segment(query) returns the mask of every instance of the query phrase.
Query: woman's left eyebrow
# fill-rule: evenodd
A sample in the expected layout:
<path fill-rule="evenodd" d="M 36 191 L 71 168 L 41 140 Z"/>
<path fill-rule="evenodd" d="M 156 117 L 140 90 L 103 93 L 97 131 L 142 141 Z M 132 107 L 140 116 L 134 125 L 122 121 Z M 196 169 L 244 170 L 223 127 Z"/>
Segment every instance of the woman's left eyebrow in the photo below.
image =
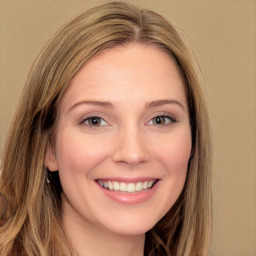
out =
<path fill-rule="evenodd" d="M 145 108 L 152 108 L 157 107 L 168 104 L 174 104 L 178 106 L 184 110 L 185 110 L 185 106 L 180 102 L 176 100 L 170 99 L 162 99 L 160 100 L 156 100 L 145 104 Z"/>

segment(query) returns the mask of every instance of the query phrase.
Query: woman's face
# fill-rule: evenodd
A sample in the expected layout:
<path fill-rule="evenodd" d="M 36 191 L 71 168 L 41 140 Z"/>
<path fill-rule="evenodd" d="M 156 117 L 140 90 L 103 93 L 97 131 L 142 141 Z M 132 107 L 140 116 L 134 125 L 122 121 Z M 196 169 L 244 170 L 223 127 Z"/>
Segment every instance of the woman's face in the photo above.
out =
<path fill-rule="evenodd" d="M 56 135 L 56 143 L 53 148 L 48 148 L 45 163 L 51 171 L 58 170 L 63 190 L 64 219 L 73 225 L 84 226 L 93 226 L 120 234 L 143 234 L 154 226 L 171 208 L 179 196 L 184 186 L 191 149 L 191 136 L 188 112 L 183 80 L 173 60 L 163 51 L 155 46 L 132 43 L 126 46 L 109 49 L 93 58 L 76 74 L 64 96 L 60 109 Z"/>

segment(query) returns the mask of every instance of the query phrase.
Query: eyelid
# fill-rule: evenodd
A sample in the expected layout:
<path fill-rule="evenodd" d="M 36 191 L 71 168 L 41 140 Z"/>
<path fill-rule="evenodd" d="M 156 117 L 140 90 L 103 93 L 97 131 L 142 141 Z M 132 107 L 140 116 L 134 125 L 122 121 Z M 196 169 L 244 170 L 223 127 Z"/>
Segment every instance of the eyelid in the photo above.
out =
<path fill-rule="evenodd" d="M 172 114 L 168 112 L 166 112 L 162 115 L 159 116 L 163 116 L 168 117 L 173 121 L 171 122 L 177 122 L 177 121 L 176 117 Z"/>
<path fill-rule="evenodd" d="M 102 126 L 106 126 L 110 125 L 101 115 L 97 114 L 89 114 L 91 115 L 87 115 L 86 117 L 83 117 L 79 123 L 80 124 L 84 124 L 89 127 L 94 128 L 100 127 Z M 92 126 L 94 125 L 85 124 L 85 122 L 89 119 L 91 118 L 98 118 L 104 121 L 106 124 L 97 126 L 98 125 Z"/>
<path fill-rule="evenodd" d="M 161 125 L 158 126 L 166 126 L 171 124 L 169 123 L 173 123 L 177 122 L 177 119 L 173 116 L 175 115 L 168 113 L 170 112 L 166 112 L 162 113 L 159 113 L 154 115 L 151 119 L 149 119 L 151 120 L 146 123 L 149 124 L 149 122 L 153 122 L 152 121 L 153 119 L 159 117 L 163 117 L 171 119 L 169 120 L 171 121 L 167 124 Z M 155 124 L 151 124 L 149 125 L 153 125 Z"/>
<path fill-rule="evenodd" d="M 87 112 L 82 114 L 81 112 L 81 117 L 79 119 L 79 123 L 83 122 L 84 120 L 92 117 L 96 117 L 101 118 L 105 120 L 106 120 L 106 115 L 104 114 L 101 113 L 103 112 L 93 111 L 89 111 Z"/>

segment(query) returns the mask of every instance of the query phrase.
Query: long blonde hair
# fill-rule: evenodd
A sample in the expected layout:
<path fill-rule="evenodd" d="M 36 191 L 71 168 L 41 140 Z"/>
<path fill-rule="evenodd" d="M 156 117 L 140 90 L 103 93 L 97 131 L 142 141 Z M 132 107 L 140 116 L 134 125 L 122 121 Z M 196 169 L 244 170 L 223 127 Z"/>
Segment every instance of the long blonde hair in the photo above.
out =
<path fill-rule="evenodd" d="M 49 185 L 46 181 L 48 171 L 44 166 L 44 160 L 46 148 L 49 143 L 54 143 L 55 128 L 59 104 L 71 80 L 82 66 L 91 58 L 106 49 L 120 45 L 136 42 L 156 45 L 163 49 L 175 60 L 183 75 L 186 82 L 186 91 L 189 110 L 192 139 L 192 152 L 188 168 L 187 178 L 183 191 L 173 207 L 153 228 L 146 233 L 145 255 L 199 256 L 208 254 L 211 229 L 211 145 L 208 116 L 204 98 L 201 90 L 197 66 L 190 52 L 177 32 L 164 18 L 154 12 L 143 9 L 138 9 L 127 3 L 113 2 L 96 7 L 84 13 L 62 28 L 53 38 L 43 52 L 31 71 L 14 118 L 3 155 L 0 182 L 0 191 L 6 202 L 7 210 L 0 220 L 0 255 L 39 256 L 60 256 L 73 254 L 61 222 L 62 211 L 61 196 L 61 186 L 57 177 L 53 177 L 54 183 Z"/>

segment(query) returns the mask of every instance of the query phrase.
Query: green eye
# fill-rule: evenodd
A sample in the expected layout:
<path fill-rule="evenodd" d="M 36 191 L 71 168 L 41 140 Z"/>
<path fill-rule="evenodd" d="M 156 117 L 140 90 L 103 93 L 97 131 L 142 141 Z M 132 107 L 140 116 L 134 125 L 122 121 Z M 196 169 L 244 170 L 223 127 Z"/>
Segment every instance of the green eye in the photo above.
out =
<path fill-rule="evenodd" d="M 104 126 L 109 124 L 103 119 L 99 117 L 95 116 L 87 118 L 84 121 L 85 124 L 89 126 Z"/>

